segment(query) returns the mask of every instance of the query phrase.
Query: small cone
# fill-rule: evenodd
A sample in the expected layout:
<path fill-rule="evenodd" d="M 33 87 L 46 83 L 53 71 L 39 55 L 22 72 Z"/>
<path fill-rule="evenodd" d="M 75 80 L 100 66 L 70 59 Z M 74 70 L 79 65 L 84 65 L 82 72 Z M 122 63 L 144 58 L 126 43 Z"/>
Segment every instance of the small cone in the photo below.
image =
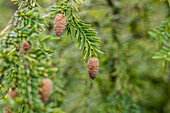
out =
<path fill-rule="evenodd" d="M 31 45 L 26 41 L 23 41 L 22 46 L 23 50 L 26 52 L 31 49 Z"/>
<path fill-rule="evenodd" d="M 59 14 L 57 15 L 56 15 L 54 23 L 54 29 L 57 36 L 61 36 L 65 30 L 67 22 L 66 23 L 66 18 L 63 14 Z"/>
<path fill-rule="evenodd" d="M 44 103 L 49 99 L 52 89 L 52 84 L 53 84 L 51 80 L 47 78 L 45 79 L 44 79 L 42 87 L 41 85 L 42 92 L 40 94 L 42 102 Z"/>
<path fill-rule="evenodd" d="M 10 107 L 8 105 L 5 112 L 6 113 L 12 113 L 12 111 Z"/>
<path fill-rule="evenodd" d="M 12 90 L 8 92 L 8 95 L 13 99 L 14 99 L 18 96 L 18 92 L 17 92 L 13 90 Z M 11 108 L 7 105 L 5 113 L 12 113 L 12 112 Z"/>
<path fill-rule="evenodd" d="M 18 92 L 17 92 L 13 90 L 12 90 L 8 92 L 8 95 L 12 97 L 11 98 L 15 99 L 18 95 Z"/>
<path fill-rule="evenodd" d="M 93 59 L 89 59 L 87 63 L 87 67 L 89 76 L 94 80 L 96 77 L 98 73 L 99 67 L 99 60 L 96 58 L 91 58 Z"/>
<path fill-rule="evenodd" d="M 3 62 L 6 60 L 3 58 L 0 60 Z"/>

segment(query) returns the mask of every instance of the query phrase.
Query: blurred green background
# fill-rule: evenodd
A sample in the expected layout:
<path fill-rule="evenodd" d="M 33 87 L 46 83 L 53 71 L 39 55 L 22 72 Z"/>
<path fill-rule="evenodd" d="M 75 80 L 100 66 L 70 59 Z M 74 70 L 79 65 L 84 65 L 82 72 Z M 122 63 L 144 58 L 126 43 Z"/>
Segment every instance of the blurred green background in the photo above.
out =
<path fill-rule="evenodd" d="M 47 42 L 47 48 L 51 48 L 56 51 L 54 55 L 53 62 L 59 69 L 55 76 L 51 76 L 53 82 L 61 88 L 55 87 L 58 94 L 51 95 L 49 102 L 56 99 L 58 101 L 57 106 L 61 107 L 66 113 L 170 113 L 170 67 L 168 64 L 166 71 L 165 71 L 161 61 L 152 60 L 152 57 L 156 50 L 156 41 L 151 40 L 147 32 L 155 28 L 170 15 L 170 8 L 167 0 L 163 1 L 157 0 L 85 0 L 85 2 L 80 5 L 78 15 L 87 23 L 92 24 L 92 27 L 96 29 L 101 40 L 101 48 L 105 55 L 99 55 L 100 64 L 99 73 L 94 81 L 90 79 L 87 72 L 86 65 L 81 56 L 81 51 L 77 49 L 76 39 L 70 40 L 71 39 L 64 34 L 59 40 L 52 42 Z M 0 0 L 0 31 L 2 31 L 10 19 L 17 8 L 18 7 L 9 1 L 11 0 Z M 61 0 L 39 0 L 40 4 L 44 10 L 52 4 L 58 4 Z M 49 28 L 49 33 L 54 35 L 54 31 Z M 52 28 L 53 26 L 53 22 L 48 21 Z"/>

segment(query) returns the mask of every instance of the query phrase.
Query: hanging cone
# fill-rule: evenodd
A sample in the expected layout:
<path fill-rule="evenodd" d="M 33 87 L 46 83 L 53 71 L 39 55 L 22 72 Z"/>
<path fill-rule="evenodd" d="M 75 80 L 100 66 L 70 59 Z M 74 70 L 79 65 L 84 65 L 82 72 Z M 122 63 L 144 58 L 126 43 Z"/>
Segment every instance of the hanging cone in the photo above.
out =
<path fill-rule="evenodd" d="M 31 49 L 31 45 L 26 41 L 23 41 L 22 46 L 23 50 L 26 52 Z"/>
<path fill-rule="evenodd" d="M 59 14 L 57 15 L 56 15 L 54 23 L 54 29 L 57 36 L 61 36 L 65 30 L 67 22 L 66 23 L 66 18 L 63 14 Z"/>
<path fill-rule="evenodd" d="M 45 78 L 43 82 L 43 85 L 41 86 L 42 92 L 40 93 L 40 97 L 43 103 L 45 103 L 49 98 L 52 90 L 52 86 L 53 84 L 51 80 L 47 78 Z"/>
<path fill-rule="evenodd" d="M 8 92 L 8 94 L 11 98 L 15 99 L 18 95 L 18 92 L 17 92 L 13 90 L 12 90 Z"/>
<path fill-rule="evenodd" d="M 87 67 L 89 76 L 93 79 L 95 79 L 98 73 L 99 67 L 99 60 L 96 58 L 91 58 L 93 59 L 89 59 L 87 63 Z"/>
<path fill-rule="evenodd" d="M 10 107 L 8 106 L 7 105 L 5 113 L 12 113 L 12 111 Z"/>

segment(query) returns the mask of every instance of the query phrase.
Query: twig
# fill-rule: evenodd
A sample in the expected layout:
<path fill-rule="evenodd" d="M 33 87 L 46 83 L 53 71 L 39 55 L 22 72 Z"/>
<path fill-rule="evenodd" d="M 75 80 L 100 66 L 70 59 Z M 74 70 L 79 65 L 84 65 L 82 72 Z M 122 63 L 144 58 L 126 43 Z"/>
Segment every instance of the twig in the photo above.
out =
<path fill-rule="evenodd" d="M 1 37 L 11 26 L 12 20 L 10 20 L 5 28 L 0 34 Z"/>
<path fill-rule="evenodd" d="M 107 0 L 109 6 L 112 7 L 114 6 L 111 0 Z"/>
<path fill-rule="evenodd" d="M 4 30 L 0 33 L 0 37 L 1 36 L 12 26 L 12 18 L 8 23 Z M 18 13 L 18 10 L 16 10 L 14 14 L 14 17 L 16 17 Z M 14 27 L 15 27 L 15 26 L 14 25 Z"/>

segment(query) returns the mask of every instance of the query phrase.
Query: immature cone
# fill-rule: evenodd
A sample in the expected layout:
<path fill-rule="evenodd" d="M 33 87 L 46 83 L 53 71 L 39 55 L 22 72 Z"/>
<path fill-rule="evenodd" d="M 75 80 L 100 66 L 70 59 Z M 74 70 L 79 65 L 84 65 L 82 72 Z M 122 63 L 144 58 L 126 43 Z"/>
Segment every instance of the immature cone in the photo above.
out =
<path fill-rule="evenodd" d="M 22 46 L 23 50 L 26 52 L 31 49 L 31 45 L 26 41 L 23 41 Z"/>
<path fill-rule="evenodd" d="M 99 67 L 99 60 L 96 58 L 92 58 L 88 60 L 87 65 L 88 72 L 89 76 L 93 79 L 95 79 L 98 73 Z"/>
<path fill-rule="evenodd" d="M 8 92 L 8 94 L 11 98 L 15 99 L 18 95 L 18 92 L 17 92 L 13 90 L 12 90 Z"/>
<path fill-rule="evenodd" d="M 57 36 L 61 36 L 63 33 L 65 29 L 67 22 L 66 21 L 66 17 L 62 14 L 58 14 L 57 16 L 56 14 L 54 25 L 54 29 Z"/>
<path fill-rule="evenodd" d="M 45 79 L 44 79 L 42 87 L 41 85 L 42 92 L 40 94 L 42 102 L 45 103 L 48 99 L 50 96 L 52 89 L 52 84 L 53 84 L 51 80 L 47 78 Z"/>

